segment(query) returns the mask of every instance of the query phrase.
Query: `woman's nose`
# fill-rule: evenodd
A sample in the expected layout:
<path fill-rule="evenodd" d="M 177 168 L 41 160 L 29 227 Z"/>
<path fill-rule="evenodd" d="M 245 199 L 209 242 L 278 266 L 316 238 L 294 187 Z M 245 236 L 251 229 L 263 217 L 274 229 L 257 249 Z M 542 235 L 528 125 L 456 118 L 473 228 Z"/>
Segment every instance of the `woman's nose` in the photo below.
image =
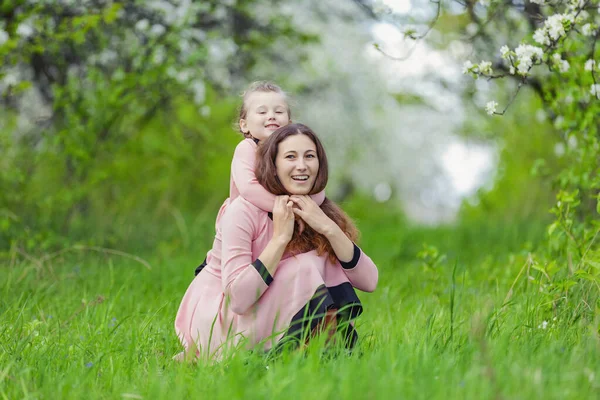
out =
<path fill-rule="evenodd" d="M 299 159 L 296 164 L 296 169 L 300 171 L 303 171 L 307 169 L 306 164 L 303 159 Z"/>

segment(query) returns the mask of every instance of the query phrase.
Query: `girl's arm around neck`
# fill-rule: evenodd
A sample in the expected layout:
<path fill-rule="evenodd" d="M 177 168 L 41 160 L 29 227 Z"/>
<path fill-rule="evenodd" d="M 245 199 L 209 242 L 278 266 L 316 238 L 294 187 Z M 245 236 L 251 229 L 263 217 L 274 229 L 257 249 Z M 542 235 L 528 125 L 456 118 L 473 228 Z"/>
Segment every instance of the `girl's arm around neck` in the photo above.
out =
<path fill-rule="evenodd" d="M 269 192 L 257 181 L 255 173 L 256 155 L 257 145 L 250 139 L 245 139 L 237 145 L 233 158 L 231 168 L 231 175 L 235 185 L 243 198 L 264 211 L 268 212 L 272 212 L 275 199 L 275 195 Z"/>

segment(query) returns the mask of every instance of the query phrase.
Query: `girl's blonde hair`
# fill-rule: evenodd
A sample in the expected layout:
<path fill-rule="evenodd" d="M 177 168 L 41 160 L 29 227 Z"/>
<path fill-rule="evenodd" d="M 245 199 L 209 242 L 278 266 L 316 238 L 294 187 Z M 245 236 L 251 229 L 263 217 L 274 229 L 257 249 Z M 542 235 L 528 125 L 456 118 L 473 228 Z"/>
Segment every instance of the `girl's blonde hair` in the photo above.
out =
<path fill-rule="evenodd" d="M 243 92 L 242 97 L 242 103 L 239 110 L 239 117 L 237 123 L 237 128 L 247 139 L 252 137 L 250 133 L 244 133 L 239 126 L 239 120 L 246 118 L 247 114 L 247 110 L 246 103 L 247 99 L 252 93 L 259 92 L 273 92 L 281 94 L 287 98 L 287 93 L 281 89 L 281 87 L 274 83 L 270 81 L 255 81 Z M 286 102 L 286 107 L 289 119 L 291 120 L 291 110 L 288 104 Z"/>

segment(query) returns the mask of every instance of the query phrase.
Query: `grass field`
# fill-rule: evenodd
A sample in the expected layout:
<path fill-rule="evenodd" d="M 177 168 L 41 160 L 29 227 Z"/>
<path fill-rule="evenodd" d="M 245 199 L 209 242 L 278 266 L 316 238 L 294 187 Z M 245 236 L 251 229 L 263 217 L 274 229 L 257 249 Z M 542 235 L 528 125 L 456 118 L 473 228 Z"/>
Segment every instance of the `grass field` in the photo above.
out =
<path fill-rule="evenodd" d="M 380 285 L 374 294 L 360 294 L 366 310 L 358 320 L 359 348 L 353 354 L 326 358 L 317 346 L 273 360 L 242 352 L 216 366 L 180 364 L 170 358 L 181 350 L 173 328 L 174 315 L 201 255 L 184 252 L 175 257 L 149 252 L 145 263 L 122 255 L 92 250 L 75 250 L 44 259 L 16 253 L 0 267 L 0 396 L 4 399 L 266 399 L 318 398 L 323 399 L 415 399 L 530 399 L 534 398 L 575 399 L 600 399 L 600 342 L 597 322 L 575 317 L 568 312 L 541 307 L 537 289 L 524 275 L 514 281 L 529 257 L 521 244 L 535 239 L 535 231 L 480 228 L 421 230 L 405 230 L 400 234 L 393 234 L 394 219 L 362 221 L 358 220 L 363 233 L 362 246 L 380 266 Z M 417 257 L 422 241 L 438 247 L 438 253 L 432 248 Z"/>

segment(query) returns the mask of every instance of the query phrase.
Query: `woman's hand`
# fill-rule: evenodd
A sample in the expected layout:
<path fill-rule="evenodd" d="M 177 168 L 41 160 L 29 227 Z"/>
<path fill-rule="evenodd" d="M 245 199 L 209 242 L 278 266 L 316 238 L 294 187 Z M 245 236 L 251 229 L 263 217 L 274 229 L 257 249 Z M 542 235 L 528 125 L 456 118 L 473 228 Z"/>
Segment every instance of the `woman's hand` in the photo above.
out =
<path fill-rule="evenodd" d="M 287 195 L 282 196 L 277 196 L 275 200 L 273 211 L 273 226 L 274 224 L 273 238 L 281 241 L 282 244 L 287 245 L 292 237 L 294 229 L 294 212 L 292 211 L 293 203 Z"/>
<path fill-rule="evenodd" d="M 291 195 L 290 200 L 298 207 L 291 210 L 317 232 L 327 237 L 334 229 L 338 225 L 327 216 L 310 196 L 306 195 L 301 196 L 297 195 Z"/>

